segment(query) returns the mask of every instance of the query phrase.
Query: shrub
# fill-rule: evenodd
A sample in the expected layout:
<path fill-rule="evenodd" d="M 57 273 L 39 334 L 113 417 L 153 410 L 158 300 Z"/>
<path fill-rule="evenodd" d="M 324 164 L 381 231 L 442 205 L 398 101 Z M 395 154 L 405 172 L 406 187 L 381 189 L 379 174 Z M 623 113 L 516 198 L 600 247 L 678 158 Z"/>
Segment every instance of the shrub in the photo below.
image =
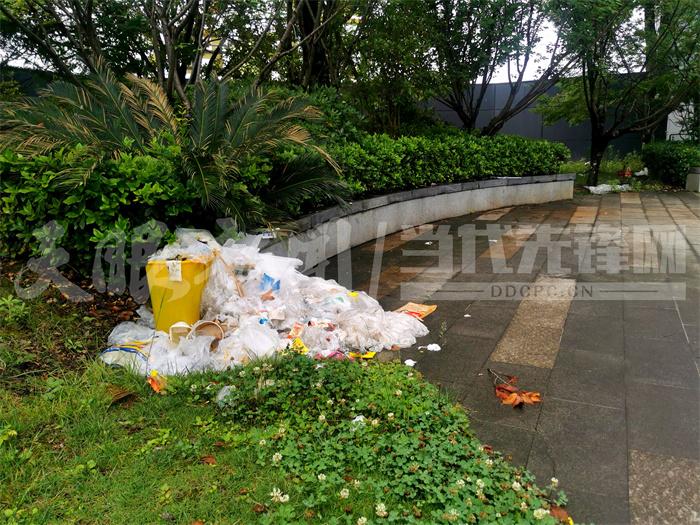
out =
<path fill-rule="evenodd" d="M 332 154 L 343 170 L 344 178 L 353 189 L 361 194 L 384 193 L 447 183 L 481 179 L 499 176 L 521 176 L 557 173 L 561 163 L 569 157 L 569 151 L 563 144 L 512 136 L 476 137 L 463 133 L 458 134 L 446 133 L 437 138 L 403 136 L 394 140 L 387 135 L 368 135 L 359 142 L 338 146 L 332 149 Z"/>
<path fill-rule="evenodd" d="M 38 254 L 39 246 L 34 232 L 50 221 L 55 221 L 66 230 L 61 244 L 70 254 L 79 268 L 90 264 L 94 255 L 94 246 L 112 230 L 122 230 L 128 237 L 134 228 L 154 219 L 170 225 L 181 225 L 189 217 L 198 200 L 189 182 L 182 182 L 176 173 L 174 161 L 178 153 L 178 147 L 163 148 L 151 155 L 123 154 L 115 159 L 108 159 L 91 168 L 92 173 L 83 184 L 66 187 L 65 172 L 79 168 L 90 168 L 79 147 L 73 150 L 63 149 L 49 155 L 39 155 L 29 158 L 8 152 L 0 154 L 0 250 L 4 255 L 19 258 Z"/>
<path fill-rule="evenodd" d="M 649 171 L 650 176 L 667 184 L 683 187 L 690 168 L 694 166 L 700 166 L 700 145 L 695 143 L 675 141 L 666 141 L 664 142 L 656 142 L 645 145 L 642 150 L 642 158 Z"/>

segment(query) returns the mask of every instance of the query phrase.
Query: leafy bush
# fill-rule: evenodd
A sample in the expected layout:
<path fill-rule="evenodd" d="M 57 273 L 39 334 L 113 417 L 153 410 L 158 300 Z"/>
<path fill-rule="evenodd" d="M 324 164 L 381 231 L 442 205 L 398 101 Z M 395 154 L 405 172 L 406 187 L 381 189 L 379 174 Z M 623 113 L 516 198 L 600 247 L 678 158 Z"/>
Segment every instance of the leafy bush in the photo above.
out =
<path fill-rule="evenodd" d="M 523 176 L 558 173 L 560 164 L 571 155 L 563 144 L 539 140 L 532 140 L 516 136 L 476 137 L 463 133 L 445 133 L 436 138 L 416 137 L 401 137 L 393 139 L 387 135 L 368 135 L 359 142 L 333 148 L 331 152 L 343 170 L 344 176 L 350 187 L 361 194 L 384 193 L 447 183 L 481 179 L 499 176 Z"/>
<path fill-rule="evenodd" d="M 645 145 L 642 150 L 642 158 L 649 171 L 650 176 L 667 184 L 684 187 L 690 167 L 700 166 L 700 145 L 695 143 L 676 141 L 666 141 L 664 142 L 656 142 Z"/>
<path fill-rule="evenodd" d="M 316 139 L 329 144 L 334 144 L 359 141 L 366 133 L 365 128 L 367 124 L 365 117 L 346 96 L 333 87 L 320 87 L 308 92 L 300 88 L 296 89 L 278 86 L 270 90 L 274 95 L 284 97 L 293 97 L 302 98 L 321 112 L 318 119 L 304 122 L 304 126 Z"/>
<path fill-rule="evenodd" d="M 61 244 L 71 255 L 78 267 L 89 265 L 94 257 L 94 246 L 110 232 L 121 229 L 128 239 L 134 227 L 140 226 L 152 219 L 165 222 L 169 226 L 184 225 L 198 201 L 189 181 L 182 182 L 175 169 L 179 148 L 173 146 L 152 151 L 152 155 L 123 154 L 116 159 L 107 159 L 95 166 L 81 154 L 80 148 L 69 150 L 63 149 L 49 155 L 38 155 L 28 158 L 8 152 L 0 154 L 0 251 L 7 256 L 18 258 L 39 254 L 39 244 L 33 232 L 54 220 L 66 230 Z M 83 184 L 66 187 L 65 172 L 76 168 L 93 170 Z"/>

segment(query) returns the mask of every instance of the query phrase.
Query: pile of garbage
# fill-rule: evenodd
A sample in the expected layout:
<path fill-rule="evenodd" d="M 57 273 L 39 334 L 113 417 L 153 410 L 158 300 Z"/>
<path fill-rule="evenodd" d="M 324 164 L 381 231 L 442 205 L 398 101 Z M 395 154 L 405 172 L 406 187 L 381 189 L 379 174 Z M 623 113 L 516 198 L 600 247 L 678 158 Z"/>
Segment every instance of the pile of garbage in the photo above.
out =
<path fill-rule="evenodd" d="M 201 295 L 201 319 L 192 325 L 180 322 L 173 324 L 167 332 L 157 330 L 153 312 L 143 307 L 137 312 L 141 318 L 135 322 L 125 322 L 115 327 L 108 340 L 111 346 L 101 353 L 101 359 L 108 364 L 132 368 L 143 375 L 158 374 L 167 375 L 230 368 L 289 349 L 316 359 L 372 358 L 379 351 L 411 346 L 429 331 L 420 319 L 433 309 L 418 304 L 395 312 L 384 311 L 377 301 L 363 292 L 349 290 L 334 281 L 305 275 L 298 271 L 303 261 L 259 252 L 259 237 L 248 237 L 237 241 L 229 240 L 222 246 L 207 232 L 196 230 L 178 230 L 175 242 L 154 255 L 153 260 L 178 261 L 193 259 L 209 261 L 209 275 Z"/>
<path fill-rule="evenodd" d="M 628 184 L 610 185 L 612 184 L 600 184 L 596 186 L 584 186 L 591 194 L 602 195 L 614 192 L 627 192 L 632 191 L 632 186 Z"/>

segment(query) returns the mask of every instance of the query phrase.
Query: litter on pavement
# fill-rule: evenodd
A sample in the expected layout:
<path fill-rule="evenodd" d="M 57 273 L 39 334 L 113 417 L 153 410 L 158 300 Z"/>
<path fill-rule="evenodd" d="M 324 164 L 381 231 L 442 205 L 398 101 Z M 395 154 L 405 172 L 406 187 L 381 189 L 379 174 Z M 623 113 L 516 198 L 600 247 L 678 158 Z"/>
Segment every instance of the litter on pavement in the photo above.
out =
<path fill-rule="evenodd" d="M 434 310 L 435 306 L 409 303 L 405 312 L 384 311 L 377 301 L 364 292 L 348 290 L 334 281 L 305 275 L 297 270 L 303 261 L 259 252 L 259 237 L 248 237 L 238 241 L 229 240 L 222 246 L 207 232 L 199 230 L 177 230 L 175 243 L 166 247 L 148 261 L 159 261 L 158 285 L 167 287 L 172 284 L 170 290 L 159 290 L 161 302 L 153 305 L 153 310 L 139 309 L 140 320 L 118 324 L 108 338 L 110 346 L 100 354 L 106 364 L 131 368 L 155 382 L 162 376 L 210 369 L 221 370 L 271 355 L 286 349 L 317 359 L 370 359 L 381 351 L 411 346 L 429 331 L 420 319 Z M 178 319 L 178 310 L 168 310 L 169 303 L 190 311 L 197 305 L 201 319 L 195 321 Z M 201 292 L 185 296 L 179 287 L 189 279 L 196 281 L 190 289 Z M 207 262 L 198 272 L 186 267 L 186 261 Z M 162 268 L 168 272 L 163 279 Z"/>

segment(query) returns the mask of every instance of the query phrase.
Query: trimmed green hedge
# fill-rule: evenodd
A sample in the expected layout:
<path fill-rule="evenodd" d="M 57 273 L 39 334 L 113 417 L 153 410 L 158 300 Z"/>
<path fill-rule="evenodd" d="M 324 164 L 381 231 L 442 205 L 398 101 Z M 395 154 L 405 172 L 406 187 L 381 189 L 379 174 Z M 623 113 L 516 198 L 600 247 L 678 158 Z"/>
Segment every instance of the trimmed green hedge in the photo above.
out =
<path fill-rule="evenodd" d="M 68 171 L 88 162 L 73 151 L 58 151 L 51 155 L 27 158 L 8 152 L 0 153 L 0 255 L 21 258 L 39 254 L 39 243 L 34 232 L 54 220 L 64 228 L 66 234 L 57 244 L 70 252 L 72 264 L 82 269 L 90 266 L 95 248 L 111 232 L 119 230 L 129 237 L 134 229 L 150 220 L 162 221 L 171 227 L 189 224 L 198 201 L 195 190 L 177 176 L 175 158 L 180 153 L 163 148 L 152 155 L 134 155 L 124 154 L 117 159 L 108 159 L 93 168 L 93 172 L 82 184 L 66 184 Z"/>
<path fill-rule="evenodd" d="M 680 141 L 666 141 L 664 142 L 656 142 L 645 145 L 642 150 L 642 159 L 651 177 L 662 182 L 676 186 L 684 187 L 690 167 L 700 166 L 700 144 Z"/>
<path fill-rule="evenodd" d="M 25 158 L 10 152 L 0 153 L 0 255 L 19 259 L 38 255 L 40 246 L 35 232 L 51 221 L 56 221 L 66 230 L 59 244 L 71 254 L 71 265 L 85 271 L 91 266 L 95 247 L 107 237 L 109 231 L 120 230 L 129 238 L 135 228 L 151 220 L 161 221 L 169 227 L 180 226 L 213 227 L 215 217 L 201 209 L 196 191 L 179 166 L 179 149 L 175 146 L 156 146 L 146 155 L 122 155 L 117 158 L 107 158 L 91 168 L 92 174 L 79 185 L 66 185 L 65 176 L 89 163 L 81 153 L 82 146 L 32 158 Z M 569 157 L 569 151 L 561 144 L 510 136 L 478 138 L 461 133 L 451 133 L 436 137 L 404 137 L 393 139 L 386 135 L 362 135 L 358 142 L 337 143 L 328 148 L 343 170 L 345 179 L 354 198 L 454 182 L 483 179 L 498 176 L 519 176 L 557 173 L 561 163 Z M 292 150 L 271 159 L 252 158 L 240 175 L 240 182 L 257 192 L 267 179 L 271 170 L 285 168 L 276 164 L 299 161 Z M 298 215 L 323 205 L 309 196 L 303 206 L 289 212 Z"/>
<path fill-rule="evenodd" d="M 557 173 L 561 164 L 570 157 L 570 152 L 563 144 L 541 140 L 533 140 L 515 136 L 475 137 L 464 134 L 456 135 L 450 134 L 437 138 L 415 137 L 402 137 L 395 139 L 382 135 L 366 135 L 360 142 L 335 147 L 330 151 L 343 169 L 344 177 L 357 195 L 378 194 L 423 187 L 431 185 L 490 178 L 500 176 L 525 176 Z"/>

